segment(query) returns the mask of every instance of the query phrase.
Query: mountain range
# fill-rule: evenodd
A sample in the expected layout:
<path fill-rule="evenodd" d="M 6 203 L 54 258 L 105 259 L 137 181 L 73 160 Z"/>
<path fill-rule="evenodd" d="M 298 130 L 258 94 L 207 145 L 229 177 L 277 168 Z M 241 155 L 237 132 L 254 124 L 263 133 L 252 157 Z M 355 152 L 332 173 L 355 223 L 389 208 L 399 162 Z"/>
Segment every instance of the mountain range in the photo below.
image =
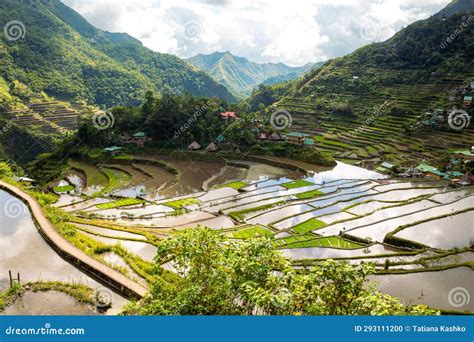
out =
<path fill-rule="evenodd" d="M 300 76 L 323 64 L 324 63 L 309 63 L 300 67 L 293 67 L 280 63 L 258 63 L 252 62 L 243 57 L 235 56 L 228 51 L 224 52 L 217 52 L 206 55 L 202 54 L 189 58 L 186 61 L 209 74 L 214 80 L 223 85 L 232 93 L 236 96 L 242 99 L 250 95 L 253 89 L 262 84 L 270 85 L 298 78 Z"/>
<path fill-rule="evenodd" d="M 100 30 L 88 23 L 82 16 L 58 0 L 1 0 L 0 5 L 0 22 L 4 28 L 0 37 L 0 85 L 6 83 L 9 87 L 0 87 L 0 100 L 12 99 L 26 102 L 42 94 L 69 101 L 83 100 L 89 103 L 108 106 L 127 105 L 138 105 L 142 100 L 146 91 L 179 93 L 188 92 L 196 96 L 218 97 L 234 103 L 236 98 L 223 86 L 217 83 L 205 73 L 194 68 L 176 56 L 154 52 L 143 46 L 141 42 L 124 33 L 112 33 Z"/>
<path fill-rule="evenodd" d="M 473 108 L 464 105 L 463 94 L 474 95 L 474 90 L 459 91 L 468 88 L 474 80 L 474 1 L 455 1 L 439 13 L 425 20 L 418 21 L 397 32 L 394 36 L 386 41 L 365 46 L 345 56 L 327 61 L 322 67 L 311 71 L 299 79 L 278 85 L 261 87 L 246 100 L 247 107 L 254 111 L 266 108 L 266 116 L 284 110 L 291 115 L 291 129 L 313 135 L 319 148 L 334 153 L 338 160 L 369 167 L 376 167 L 382 160 L 397 165 L 404 163 L 435 159 L 450 149 L 459 149 L 471 146 L 474 139 L 474 125 L 469 125 L 468 115 L 474 116 Z M 450 128 L 455 121 L 444 117 L 444 123 L 433 122 L 423 114 L 438 109 L 448 112 L 453 108 L 461 109 L 461 125 L 455 129 Z"/>

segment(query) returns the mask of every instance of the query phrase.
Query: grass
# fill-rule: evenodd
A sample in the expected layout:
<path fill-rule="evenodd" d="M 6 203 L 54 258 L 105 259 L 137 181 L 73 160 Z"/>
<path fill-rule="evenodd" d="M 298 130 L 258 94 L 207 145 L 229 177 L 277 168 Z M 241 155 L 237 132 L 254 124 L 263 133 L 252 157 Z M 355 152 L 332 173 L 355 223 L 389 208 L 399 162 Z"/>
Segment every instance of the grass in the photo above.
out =
<path fill-rule="evenodd" d="M 121 199 L 113 202 L 105 203 L 100 204 L 96 205 L 97 208 L 102 210 L 107 209 L 111 209 L 125 206 L 129 206 L 144 203 L 144 201 L 139 199 L 133 198 L 128 198 L 124 199 Z"/>
<path fill-rule="evenodd" d="M 165 202 L 164 205 L 168 206 L 174 209 L 180 209 L 186 206 L 193 205 L 200 205 L 202 202 L 195 198 L 184 198 L 186 199 L 181 199 L 173 201 Z"/>
<path fill-rule="evenodd" d="M 129 174 L 123 171 L 115 169 L 107 168 L 102 168 L 102 172 L 105 174 L 109 181 L 107 187 L 102 191 L 105 192 L 109 192 L 115 189 L 120 188 L 125 186 L 129 183 L 132 178 L 133 177 Z"/>
<path fill-rule="evenodd" d="M 9 305 L 24 292 L 24 288 L 20 285 L 18 283 L 14 283 L 14 285 L 7 290 L 5 291 L 0 291 L 0 312 L 2 311 Z"/>
<path fill-rule="evenodd" d="M 276 247 L 280 249 L 283 248 L 300 248 L 321 247 L 326 248 L 349 249 L 357 249 L 365 247 L 364 245 L 356 243 L 337 237 L 329 237 L 315 238 L 314 235 L 308 234 L 301 235 L 296 235 L 282 239 L 276 240 Z"/>
<path fill-rule="evenodd" d="M 70 166 L 83 171 L 86 176 L 87 180 L 87 184 L 90 188 L 90 186 L 95 186 L 106 187 L 108 184 L 108 179 L 104 173 L 100 170 L 94 166 L 89 165 L 81 162 L 69 160 L 69 164 Z"/>
<path fill-rule="evenodd" d="M 281 186 L 282 186 L 288 189 L 292 189 L 310 186 L 315 184 L 314 183 L 301 179 L 299 179 L 294 181 L 281 184 Z"/>
<path fill-rule="evenodd" d="M 33 282 L 28 284 L 33 292 L 39 292 L 52 291 L 52 290 L 64 293 L 74 298 L 77 302 L 90 304 L 94 304 L 94 290 L 86 285 L 77 283 L 66 283 L 55 281 L 41 281 L 39 282 Z"/>
<path fill-rule="evenodd" d="M 234 189 L 237 190 L 247 186 L 248 184 L 242 181 L 237 181 L 235 182 L 228 183 L 220 185 L 214 187 L 214 189 L 218 189 L 226 187 L 229 187 Z"/>
<path fill-rule="evenodd" d="M 301 242 L 307 241 L 315 238 L 315 236 L 311 234 L 302 234 L 300 235 L 293 235 L 283 238 L 275 240 L 274 243 L 275 247 L 279 248 L 286 245 Z"/>
<path fill-rule="evenodd" d="M 273 235 L 272 231 L 266 228 L 261 226 L 255 225 L 232 232 L 232 236 L 237 239 L 249 239 L 251 238 L 267 236 L 268 237 L 273 236 Z"/>
<path fill-rule="evenodd" d="M 62 186 L 54 187 L 53 190 L 54 192 L 59 193 L 66 193 L 72 191 L 74 191 L 74 186 L 70 185 L 64 185 L 66 186 Z"/>
<path fill-rule="evenodd" d="M 77 302 L 90 304 L 94 304 L 93 296 L 94 292 L 91 288 L 83 284 L 70 283 L 66 283 L 55 281 L 40 281 L 36 282 L 28 282 L 27 284 L 23 285 L 16 283 L 9 289 L 0 293 L 0 311 L 2 311 L 25 293 L 25 291 L 30 290 L 34 292 L 56 291 L 64 293 L 74 298 Z"/>
<path fill-rule="evenodd" d="M 315 230 L 319 229 L 327 225 L 325 223 L 315 218 L 311 218 L 313 219 L 308 220 L 293 227 L 292 228 L 293 231 L 300 234 L 306 233 Z"/>
<path fill-rule="evenodd" d="M 308 199 L 320 196 L 324 194 L 324 193 L 318 190 L 313 190 L 309 191 L 301 193 L 294 195 L 299 199 Z"/>
<path fill-rule="evenodd" d="M 245 215 L 250 214 L 248 213 L 256 212 L 273 208 L 282 205 L 286 203 L 285 201 L 280 201 L 280 202 L 263 205 L 251 208 L 245 209 L 238 211 L 230 212 L 228 215 L 233 218 L 237 220 L 243 220 Z"/>

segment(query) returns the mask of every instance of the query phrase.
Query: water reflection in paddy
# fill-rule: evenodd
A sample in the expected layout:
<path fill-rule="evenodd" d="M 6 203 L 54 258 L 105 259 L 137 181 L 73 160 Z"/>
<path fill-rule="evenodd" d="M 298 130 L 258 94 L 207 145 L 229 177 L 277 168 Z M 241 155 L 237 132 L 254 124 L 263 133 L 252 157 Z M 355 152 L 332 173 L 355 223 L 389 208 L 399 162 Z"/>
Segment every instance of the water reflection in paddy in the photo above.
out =
<path fill-rule="evenodd" d="M 195 228 L 199 226 L 204 226 L 213 229 L 222 229 L 231 228 L 235 226 L 234 222 L 229 218 L 226 216 L 218 216 L 213 218 L 205 220 L 179 225 L 174 226 L 174 228 L 179 229 L 191 228 Z"/>
<path fill-rule="evenodd" d="M 373 238 L 376 241 L 382 241 L 387 233 L 394 230 L 398 227 L 402 225 L 418 222 L 430 217 L 435 217 L 449 214 L 465 208 L 474 207 L 474 196 L 471 196 L 450 204 L 434 207 L 420 212 L 405 216 L 391 219 L 365 227 L 351 230 L 349 234 L 359 237 L 365 238 L 369 236 Z"/>
<path fill-rule="evenodd" d="M 264 214 L 262 214 L 247 220 L 247 222 L 254 224 L 261 224 L 266 225 L 272 222 L 275 222 L 287 217 L 299 214 L 308 211 L 312 209 L 312 207 L 305 204 L 299 204 L 295 205 L 292 205 L 281 208 L 282 209 L 273 210 Z"/>
<path fill-rule="evenodd" d="M 321 229 L 320 233 L 324 235 L 337 235 L 340 231 L 345 230 L 349 230 L 354 228 L 371 224 L 395 217 L 411 213 L 436 206 L 437 204 L 431 201 L 427 200 L 423 200 L 421 201 L 405 205 L 388 208 L 380 210 L 366 216 L 346 222 L 339 223 L 329 227 Z"/>
<path fill-rule="evenodd" d="M 75 226 L 86 230 L 93 233 L 105 235 L 112 237 L 132 238 L 133 239 L 146 240 L 145 236 L 139 234 L 135 234 L 123 231 L 111 229 L 104 228 L 91 225 L 84 224 L 74 223 Z"/>
<path fill-rule="evenodd" d="M 449 216 L 441 219 L 428 221 L 417 225 L 406 228 L 395 235 L 396 237 L 416 241 L 434 248 L 450 249 L 456 247 L 468 247 L 472 238 L 474 237 L 474 210 L 453 216 Z"/>
<path fill-rule="evenodd" d="M 112 252 L 108 252 L 108 253 L 101 254 L 101 256 L 105 262 L 115 267 L 119 267 L 123 269 L 127 272 L 127 276 L 138 283 L 139 283 L 146 287 L 147 286 L 147 282 L 137 274 L 133 271 L 133 270 L 123 259 L 123 258 L 116 254 Z"/>
<path fill-rule="evenodd" d="M 175 216 L 171 215 L 167 216 L 161 216 L 163 215 L 157 217 L 153 216 L 149 218 L 143 219 L 136 219 L 130 220 L 122 218 L 115 221 L 122 225 L 141 225 L 151 227 L 171 227 L 185 225 L 196 221 L 203 220 L 211 219 L 215 217 L 214 215 L 203 211 L 195 211 Z"/>
<path fill-rule="evenodd" d="M 400 250 L 380 244 L 375 244 L 366 248 L 354 249 L 349 250 L 345 249 L 340 249 L 319 247 L 284 249 L 279 250 L 283 255 L 295 260 L 308 259 L 321 259 L 332 258 L 355 257 L 382 254 L 393 254 L 399 252 Z"/>
<path fill-rule="evenodd" d="M 54 291 L 42 292 L 32 292 L 28 291 L 19 299 L 14 303 L 6 308 L 0 315 L 82 315 L 97 315 L 98 313 L 93 306 L 79 303 L 73 298 L 63 293 Z"/>
<path fill-rule="evenodd" d="M 109 245 L 113 245 L 120 244 L 129 251 L 139 256 L 146 261 L 150 261 L 151 262 L 156 255 L 156 247 L 148 243 L 143 242 L 131 241 L 110 238 L 98 236 L 81 231 L 81 235 L 82 234 L 91 238 L 99 242 Z"/>
<path fill-rule="evenodd" d="M 19 208 L 18 212 L 12 212 L 8 215 L 4 215 L 5 211 L 1 211 L 0 234 L 0 268 L 0 289 L 6 289 L 9 285 L 8 270 L 12 270 L 14 274 L 19 273 L 23 282 L 36 281 L 59 281 L 85 284 L 95 290 L 104 288 L 103 286 L 61 258 L 44 240 L 39 233 L 26 206 L 19 200 L 4 191 L 0 191 L 0 204 L 2 208 L 12 207 L 12 203 Z M 18 314 L 26 314 L 37 303 L 36 299 L 41 297 L 25 294 L 34 297 L 31 301 L 27 301 L 28 306 L 18 307 Z M 113 292 L 113 308 L 120 308 L 126 300 Z M 9 312 L 14 315 L 15 308 L 11 308 Z M 55 294 L 48 298 L 58 298 Z M 39 309 L 42 304 L 38 304 Z"/>
<path fill-rule="evenodd" d="M 450 310 L 457 310 L 461 311 L 466 310 L 474 312 L 474 301 L 469 300 L 459 303 L 455 300 L 455 291 L 458 291 L 458 296 L 463 291 L 472 294 L 472 284 L 474 284 L 474 271 L 467 267 L 458 267 L 456 268 L 435 272 L 420 272 L 408 274 L 386 275 L 371 276 L 370 278 L 379 282 L 379 289 L 383 292 L 402 299 L 402 302 L 406 305 L 426 304 L 434 308 Z M 452 306 L 453 301 L 456 304 L 465 304 L 460 306 Z"/>
<path fill-rule="evenodd" d="M 330 170 L 317 173 L 311 176 L 311 181 L 319 184 L 344 179 L 378 179 L 387 178 L 386 176 L 376 172 L 367 170 L 359 167 L 346 164 L 341 162 L 337 162 L 337 164 L 334 168 Z"/>

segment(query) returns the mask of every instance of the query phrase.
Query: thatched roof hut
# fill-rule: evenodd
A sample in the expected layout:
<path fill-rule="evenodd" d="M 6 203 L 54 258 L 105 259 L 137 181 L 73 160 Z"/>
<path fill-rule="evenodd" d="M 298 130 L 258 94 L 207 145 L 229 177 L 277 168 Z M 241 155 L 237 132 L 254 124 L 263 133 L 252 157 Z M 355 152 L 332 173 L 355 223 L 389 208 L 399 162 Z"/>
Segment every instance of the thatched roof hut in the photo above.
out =
<path fill-rule="evenodd" d="M 210 152 L 214 152 L 218 151 L 219 147 L 214 143 L 211 143 L 207 146 L 206 151 Z"/>
<path fill-rule="evenodd" d="M 202 147 L 198 142 L 194 141 L 188 146 L 189 151 L 190 150 L 198 150 L 202 148 Z"/>

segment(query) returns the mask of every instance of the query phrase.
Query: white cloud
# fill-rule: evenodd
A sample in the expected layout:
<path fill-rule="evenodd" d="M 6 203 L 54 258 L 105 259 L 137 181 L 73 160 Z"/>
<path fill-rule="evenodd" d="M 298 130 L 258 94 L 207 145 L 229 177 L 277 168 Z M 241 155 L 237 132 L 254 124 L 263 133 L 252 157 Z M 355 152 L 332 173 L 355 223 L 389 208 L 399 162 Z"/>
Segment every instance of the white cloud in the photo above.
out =
<path fill-rule="evenodd" d="M 294 66 L 340 56 L 372 41 L 381 41 L 389 38 L 402 27 L 420 19 L 427 18 L 450 2 L 449 0 L 346 0 L 249 0 L 63 0 L 64 3 L 72 7 L 98 28 L 110 31 L 126 32 L 142 41 L 144 45 L 156 51 L 175 54 L 184 58 L 200 53 L 229 50 L 234 54 L 259 62 L 283 62 Z"/>

